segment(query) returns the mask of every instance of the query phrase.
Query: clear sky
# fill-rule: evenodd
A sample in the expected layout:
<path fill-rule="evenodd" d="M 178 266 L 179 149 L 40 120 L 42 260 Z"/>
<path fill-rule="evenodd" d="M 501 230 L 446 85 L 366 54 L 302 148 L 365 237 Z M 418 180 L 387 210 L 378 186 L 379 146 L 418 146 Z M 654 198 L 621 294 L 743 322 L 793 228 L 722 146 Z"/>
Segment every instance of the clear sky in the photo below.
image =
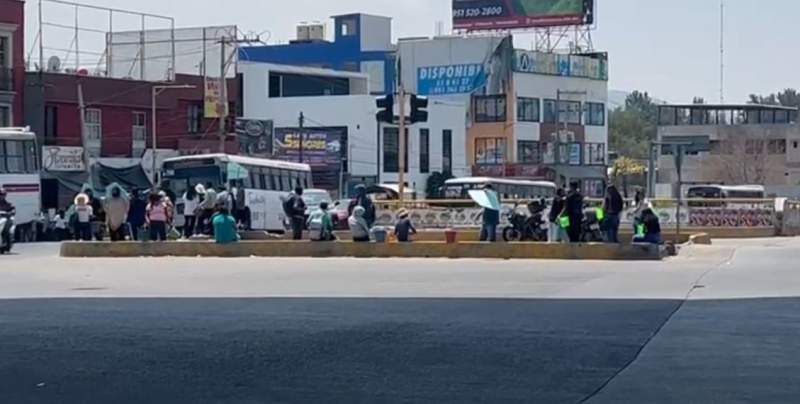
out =
<path fill-rule="evenodd" d="M 593 35 L 595 48 L 610 53 L 610 89 L 627 91 L 638 90 L 650 92 L 654 97 L 671 102 L 690 102 L 694 96 L 700 96 L 711 102 L 719 101 L 719 0 L 597 0 L 597 28 Z M 433 35 L 437 21 L 444 21 L 446 33 L 450 26 L 450 0 L 137 0 L 84 0 L 83 3 L 175 16 L 177 26 L 238 25 L 242 31 L 269 32 L 269 43 L 293 39 L 295 25 L 301 21 L 328 21 L 330 15 L 359 12 L 390 16 L 394 18 L 395 37 Z M 800 33 L 795 21 L 800 14 L 800 2 L 796 0 L 726 0 L 726 81 L 725 90 L 727 102 L 745 102 L 749 93 L 769 93 L 788 87 L 800 87 L 797 71 L 800 59 L 797 45 Z M 96 23 L 97 28 L 103 29 L 109 18 L 101 14 L 81 16 L 82 24 Z M 35 0 L 28 0 L 27 15 L 33 26 L 37 17 Z M 118 30 L 135 28 L 121 18 L 116 21 Z M 530 47 L 531 39 L 524 37 L 517 41 L 517 47 Z M 29 50 L 33 36 L 29 30 L 28 36 Z"/>

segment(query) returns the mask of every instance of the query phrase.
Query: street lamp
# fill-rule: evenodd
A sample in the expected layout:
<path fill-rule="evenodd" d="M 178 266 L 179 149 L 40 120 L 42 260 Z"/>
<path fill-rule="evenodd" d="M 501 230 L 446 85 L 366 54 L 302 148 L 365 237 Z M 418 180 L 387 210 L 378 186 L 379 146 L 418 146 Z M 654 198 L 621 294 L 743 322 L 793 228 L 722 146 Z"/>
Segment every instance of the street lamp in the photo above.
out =
<path fill-rule="evenodd" d="M 152 115 L 151 119 L 152 123 L 152 166 L 153 184 L 160 183 L 160 178 L 157 174 L 157 161 L 156 157 L 157 151 L 157 105 L 157 96 L 163 92 L 172 89 L 192 89 L 197 87 L 193 85 L 183 84 L 185 85 L 156 85 L 152 87 Z"/>

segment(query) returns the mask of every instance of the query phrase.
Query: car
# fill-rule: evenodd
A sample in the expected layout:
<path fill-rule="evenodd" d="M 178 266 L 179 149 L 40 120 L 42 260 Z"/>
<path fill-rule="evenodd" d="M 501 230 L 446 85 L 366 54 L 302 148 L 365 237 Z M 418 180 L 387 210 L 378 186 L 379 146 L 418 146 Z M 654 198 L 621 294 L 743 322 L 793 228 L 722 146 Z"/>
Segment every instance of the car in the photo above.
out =
<path fill-rule="evenodd" d="M 302 197 L 306 205 L 306 215 L 308 216 L 310 213 L 319 208 L 320 204 L 324 202 L 328 202 L 329 208 L 333 206 L 333 201 L 328 191 L 321 189 L 308 189 L 304 191 Z"/>
<path fill-rule="evenodd" d="M 348 229 L 349 206 L 351 201 L 350 199 L 340 199 L 334 203 L 334 206 L 330 210 L 331 215 L 333 219 L 335 229 L 340 230 L 344 230 Z"/>

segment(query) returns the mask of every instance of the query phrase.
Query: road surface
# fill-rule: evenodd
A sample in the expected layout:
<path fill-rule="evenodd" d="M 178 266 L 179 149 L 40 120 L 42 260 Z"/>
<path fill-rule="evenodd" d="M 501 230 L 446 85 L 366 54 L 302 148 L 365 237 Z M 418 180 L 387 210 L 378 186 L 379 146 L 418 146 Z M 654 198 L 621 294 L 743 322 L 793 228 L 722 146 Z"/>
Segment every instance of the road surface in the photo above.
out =
<path fill-rule="evenodd" d="M 721 243 L 712 247 L 690 247 L 681 257 L 658 263 L 583 262 L 563 261 L 283 259 L 64 259 L 57 257 L 57 245 L 20 245 L 17 255 L 0 257 L 0 403 L 98 402 L 133 403 L 249 403 L 272 402 L 298 403 L 421 402 L 452 403 L 490 402 L 595 403 L 786 403 L 800 398 L 800 385 L 792 382 L 800 370 L 800 279 L 796 262 L 800 239 L 772 239 Z"/>

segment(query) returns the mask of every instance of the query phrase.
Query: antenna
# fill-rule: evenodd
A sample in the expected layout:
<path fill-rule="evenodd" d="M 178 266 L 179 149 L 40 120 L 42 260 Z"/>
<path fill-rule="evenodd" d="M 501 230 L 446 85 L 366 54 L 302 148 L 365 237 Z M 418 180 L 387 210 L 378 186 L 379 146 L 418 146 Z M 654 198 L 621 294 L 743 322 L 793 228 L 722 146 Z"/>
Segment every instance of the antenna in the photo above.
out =
<path fill-rule="evenodd" d="M 724 104 L 725 98 L 725 30 L 724 32 L 725 24 L 725 0 L 720 0 L 720 104 Z"/>

